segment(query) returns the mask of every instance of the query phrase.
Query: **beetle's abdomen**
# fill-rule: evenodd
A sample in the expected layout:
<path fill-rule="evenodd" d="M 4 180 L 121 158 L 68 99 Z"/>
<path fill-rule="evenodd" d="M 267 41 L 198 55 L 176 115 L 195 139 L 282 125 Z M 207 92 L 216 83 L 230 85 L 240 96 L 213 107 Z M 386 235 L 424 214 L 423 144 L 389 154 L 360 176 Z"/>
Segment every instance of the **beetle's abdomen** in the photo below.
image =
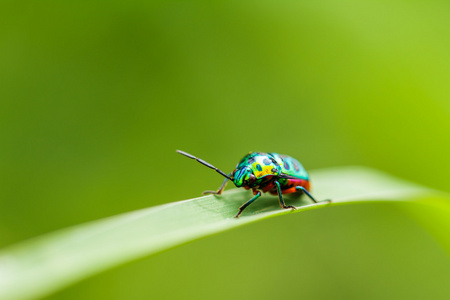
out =
<path fill-rule="evenodd" d="M 280 182 L 282 194 L 289 194 L 299 192 L 296 188 L 297 186 L 301 186 L 305 188 L 308 192 L 310 189 L 310 184 L 309 180 L 301 179 L 284 179 L 284 181 Z M 276 188 L 270 189 L 270 193 L 277 196 L 277 192 Z"/>

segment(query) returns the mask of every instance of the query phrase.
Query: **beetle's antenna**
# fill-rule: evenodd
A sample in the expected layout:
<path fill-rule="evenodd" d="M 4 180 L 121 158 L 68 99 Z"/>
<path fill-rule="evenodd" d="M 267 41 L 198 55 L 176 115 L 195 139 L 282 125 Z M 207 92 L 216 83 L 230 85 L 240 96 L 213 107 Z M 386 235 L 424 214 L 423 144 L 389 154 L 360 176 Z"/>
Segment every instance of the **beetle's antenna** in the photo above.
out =
<path fill-rule="evenodd" d="M 190 154 L 180 150 L 177 150 L 175 151 L 189 158 L 193 159 L 206 166 L 209 168 L 213 169 L 220 174 L 228 179 L 232 181 L 232 180 L 229 176 L 219 169 L 215 167 L 207 162 L 194 156 Z"/>

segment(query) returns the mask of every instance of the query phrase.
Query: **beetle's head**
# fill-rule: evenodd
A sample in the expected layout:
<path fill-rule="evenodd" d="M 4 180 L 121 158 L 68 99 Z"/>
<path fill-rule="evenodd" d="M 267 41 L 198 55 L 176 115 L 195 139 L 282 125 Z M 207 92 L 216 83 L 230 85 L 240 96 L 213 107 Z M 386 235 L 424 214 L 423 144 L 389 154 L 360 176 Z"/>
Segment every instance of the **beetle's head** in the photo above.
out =
<path fill-rule="evenodd" d="M 239 169 L 236 169 L 233 174 L 233 181 L 236 186 L 237 187 L 241 187 L 245 186 L 251 188 L 255 186 L 256 184 L 256 177 L 253 173 L 252 169 L 250 167 L 246 166 Z"/>

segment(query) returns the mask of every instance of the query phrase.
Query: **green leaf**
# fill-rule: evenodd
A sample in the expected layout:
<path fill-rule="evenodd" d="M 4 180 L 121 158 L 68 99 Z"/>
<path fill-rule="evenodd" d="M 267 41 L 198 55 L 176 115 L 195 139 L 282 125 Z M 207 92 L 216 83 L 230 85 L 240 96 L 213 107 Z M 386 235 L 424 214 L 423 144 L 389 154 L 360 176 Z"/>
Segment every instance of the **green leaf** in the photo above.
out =
<path fill-rule="evenodd" d="M 312 172 L 313 195 L 318 199 L 332 199 L 333 203 L 310 204 L 306 197 L 299 199 L 287 199 L 287 203 L 299 207 L 294 211 L 281 209 L 276 198 L 271 196 L 264 196 L 246 209 L 238 220 L 234 218 L 239 206 L 251 197 L 251 193 L 242 189 L 229 190 L 221 196 L 206 196 L 144 209 L 115 216 L 65 229 L 12 246 L 0 252 L 0 299 L 21 299 L 44 296 L 61 289 L 73 283 L 123 263 L 159 252 L 193 240 L 263 219 L 283 214 L 300 213 L 304 210 L 323 208 L 332 205 L 349 204 L 356 201 L 405 200 L 415 200 L 425 207 L 436 205 L 442 208 L 440 216 L 436 216 L 434 210 L 422 209 L 440 220 L 448 220 L 450 210 L 448 203 L 438 192 L 407 182 L 397 179 L 375 170 L 358 167 L 345 167 Z M 433 221 L 423 217 L 419 220 L 450 252 L 450 243 L 447 234 L 449 224 L 443 221 L 437 226 L 433 225 Z M 425 198 L 434 200 L 423 202 Z"/>

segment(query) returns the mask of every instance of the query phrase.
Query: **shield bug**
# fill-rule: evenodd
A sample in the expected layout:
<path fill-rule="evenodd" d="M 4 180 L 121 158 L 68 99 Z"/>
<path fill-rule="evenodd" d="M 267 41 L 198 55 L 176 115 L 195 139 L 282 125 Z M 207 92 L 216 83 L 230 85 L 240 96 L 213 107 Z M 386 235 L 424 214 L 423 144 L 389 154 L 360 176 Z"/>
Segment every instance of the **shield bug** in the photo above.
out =
<path fill-rule="evenodd" d="M 315 203 L 319 202 L 309 193 L 310 185 L 309 176 L 301 163 L 297 160 L 290 156 L 274 153 L 251 152 L 242 158 L 232 173 L 227 174 L 205 161 L 181 150 L 177 150 L 177 152 L 187 157 L 195 160 L 209 168 L 213 169 L 224 177 L 225 179 L 220 187 L 217 191 L 206 191 L 202 194 L 213 194 L 220 195 L 224 189 L 229 180 L 233 182 L 236 187 L 243 187 L 248 190 L 253 190 L 254 197 L 242 205 L 239 209 L 235 217 L 238 218 L 244 210 L 264 193 L 268 192 L 274 195 L 278 195 L 279 202 L 281 207 L 287 209 L 295 209 L 295 207 L 290 205 L 286 205 L 283 199 L 283 194 L 305 194 Z M 330 203 L 331 200 L 324 200 Z"/>

